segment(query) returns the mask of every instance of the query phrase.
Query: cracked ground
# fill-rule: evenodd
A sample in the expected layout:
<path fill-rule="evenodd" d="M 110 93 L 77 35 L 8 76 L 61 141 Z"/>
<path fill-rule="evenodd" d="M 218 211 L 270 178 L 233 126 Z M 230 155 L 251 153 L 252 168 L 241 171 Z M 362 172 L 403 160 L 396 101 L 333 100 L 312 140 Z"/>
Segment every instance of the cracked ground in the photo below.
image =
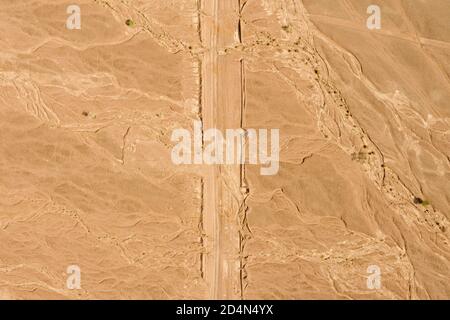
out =
<path fill-rule="evenodd" d="M 446 0 L 403 1 L 395 0 L 80 0 L 81 30 L 66 29 L 68 1 L 61 0 L 0 1 L 0 215 L 0 299 L 450 299 L 450 27 L 450 3 Z M 175 165 L 171 160 L 173 130 L 184 128 L 193 131 L 193 121 L 202 121 L 204 128 L 233 129 L 280 129 L 280 169 L 275 176 L 262 176 L 258 165 Z M 374 1 L 380 6 L 382 26 L 378 31 L 366 28 L 367 8 Z M 80 266 L 82 287 L 74 290 L 67 287 L 67 266 Z M 375 289 L 366 284 L 373 265 L 380 269 L 381 285 Z"/>

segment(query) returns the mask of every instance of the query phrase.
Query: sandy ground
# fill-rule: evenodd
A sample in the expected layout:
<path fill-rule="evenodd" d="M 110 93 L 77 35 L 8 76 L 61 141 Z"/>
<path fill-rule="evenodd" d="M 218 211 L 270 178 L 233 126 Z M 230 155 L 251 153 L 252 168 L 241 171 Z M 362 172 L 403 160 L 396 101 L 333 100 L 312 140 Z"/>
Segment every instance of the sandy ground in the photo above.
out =
<path fill-rule="evenodd" d="M 68 1 L 27 0 L 0 2 L 0 96 L 0 299 L 450 299 L 450 248 L 449 244 L 450 184 L 450 3 L 445 0 L 402 1 L 398 0 L 129 0 L 80 0 L 81 30 L 66 29 Z M 274 176 L 261 176 L 258 165 L 176 165 L 171 162 L 172 130 L 179 128 L 191 129 L 195 120 L 202 121 L 203 129 L 266 128 L 280 129 L 280 171 Z M 382 26 L 379 31 L 366 28 L 367 7 L 374 2 L 381 7 Z M 68 265 L 80 266 L 81 289 L 71 289 L 66 286 Z M 368 266 L 379 267 L 381 288 L 367 287 Z"/>

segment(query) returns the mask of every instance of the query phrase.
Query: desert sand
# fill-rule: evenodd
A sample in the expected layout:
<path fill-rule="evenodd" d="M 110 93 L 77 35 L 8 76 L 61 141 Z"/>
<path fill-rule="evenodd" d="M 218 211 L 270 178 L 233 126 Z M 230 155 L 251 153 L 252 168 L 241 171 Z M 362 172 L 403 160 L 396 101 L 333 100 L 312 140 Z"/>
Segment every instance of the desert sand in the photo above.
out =
<path fill-rule="evenodd" d="M 34 0 L 12 1 L 0 1 L 0 242 L 0 299 L 450 299 L 450 2 L 446 0 L 100 0 Z M 261 175 L 258 164 L 173 164 L 171 132 L 182 127 L 192 131 L 195 120 L 203 123 L 203 129 L 280 129 L 280 169 L 275 175 Z M 381 28 L 367 28 L 368 6 L 375 4 L 381 8 Z M 80 7 L 80 29 L 67 27 L 69 5 Z M 373 270 L 377 270 L 378 286 L 370 286 Z M 77 281 L 73 281 L 73 265 L 79 270 Z"/>

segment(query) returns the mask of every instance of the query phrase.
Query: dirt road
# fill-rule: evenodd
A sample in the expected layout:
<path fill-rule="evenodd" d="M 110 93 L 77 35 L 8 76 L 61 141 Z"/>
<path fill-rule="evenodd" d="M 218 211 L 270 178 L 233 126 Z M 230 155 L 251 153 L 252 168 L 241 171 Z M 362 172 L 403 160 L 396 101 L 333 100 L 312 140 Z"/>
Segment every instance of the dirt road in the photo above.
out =
<path fill-rule="evenodd" d="M 205 51 L 202 63 L 202 111 L 203 129 L 216 128 L 223 132 L 228 128 L 232 129 L 241 127 L 241 106 L 242 102 L 241 77 L 241 62 L 239 56 L 227 54 L 224 49 L 238 42 L 239 1 L 202 0 L 201 38 Z M 226 165 L 205 166 L 204 195 L 203 194 L 204 229 L 206 236 L 205 245 L 208 251 L 205 257 L 205 277 L 210 287 L 210 299 L 228 299 L 241 297 L 239 249 L 239 233 L 237 221 L 237 215 L 240 205 L 240 165 Z"/>

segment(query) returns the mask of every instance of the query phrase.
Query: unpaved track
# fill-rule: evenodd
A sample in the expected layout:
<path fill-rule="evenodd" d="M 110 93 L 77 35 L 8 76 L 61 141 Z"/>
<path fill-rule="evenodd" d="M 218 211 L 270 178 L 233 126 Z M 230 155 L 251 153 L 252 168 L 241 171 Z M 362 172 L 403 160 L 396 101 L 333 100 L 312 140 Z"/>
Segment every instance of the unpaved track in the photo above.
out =
<path fill-rule="evenodd" d="M 233 129 L 241 127 L 241 65 L 239 57 L 225 54 L 224 48 L 237 42 L 236 35 L 238 24 L 239 0 L 222 1 L 218 0 L 202 0 L 201 38 L 205 51 L 202 63 L 202 111 L 203 129 L 216 128 L 224 133 L 227 128 Z M 231 299 L 240 297 L 239 234 L 237 222 L 237 209 L 239 205 L 240 169 L 239 165 L 226 166 L 222 165 L 205 166 L 204 191 L 203 199 L 204 229 L 206 236 L 205 244 L 207 251 L 205 258 L 205 276 L 210 288 L 209 297 L 213 299 Z"/>

